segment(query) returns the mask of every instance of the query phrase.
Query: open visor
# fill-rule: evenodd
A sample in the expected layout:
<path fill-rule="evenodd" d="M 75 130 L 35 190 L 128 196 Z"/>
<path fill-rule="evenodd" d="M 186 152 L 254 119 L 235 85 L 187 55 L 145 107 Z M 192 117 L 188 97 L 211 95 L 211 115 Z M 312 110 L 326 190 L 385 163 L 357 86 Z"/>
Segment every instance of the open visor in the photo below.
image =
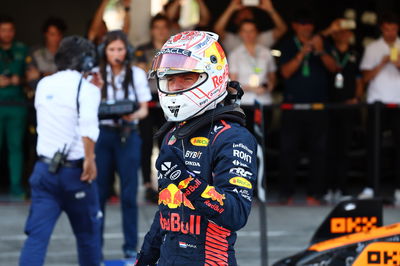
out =
<path fill-rule="evenodd" d="M 201 66 L 201 62 L 200 61 L 188 56 L 180 54 L 171 54 L 167 53 L 165 54 L 161 54 L 154 58 L 153 64 L 151 69 L 149 73 L 150 78 L 154 78 L 157 73 L 158 78 L 168 74 L 168 70 L 185 70 L 189 72 L 205 72 Z"/>
<path fill-rule="evenodd" d="M 161 77 L 157 77 L 157 81 L 158 89 L 162 92 L 166 94 L 174 94 L 186 92 L 191 90 L 200 86 L 208 80 L 208 74 L 204 72 L 202 73 L 190 72 L 186 72 L 182 71 L 179 73 L 175 73 L 170 75 L 168 74 Z M 175 75 L 180 75 L 180 77 L 174 79 L 172 76 Z M 172 72 L 178 72 L 177 70 Z"/>

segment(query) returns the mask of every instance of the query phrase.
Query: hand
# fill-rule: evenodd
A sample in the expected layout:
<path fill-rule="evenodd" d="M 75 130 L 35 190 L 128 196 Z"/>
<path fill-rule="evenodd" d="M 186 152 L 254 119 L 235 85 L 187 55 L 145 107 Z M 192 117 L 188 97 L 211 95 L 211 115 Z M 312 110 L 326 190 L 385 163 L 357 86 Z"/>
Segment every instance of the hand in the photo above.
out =
<path fill-rule="evenodd" d="M 300 53 L 303 55 L 301 56 L 304 56 L 312 52 L 313 48 L 312 42 L 311 41 L 307 41 L 309 42 L 304 43 L 301 50 L 300 49 Z"/>
<path fill-rule="evenodd" d="M 11 84 L 16 86 L 20 85 L 20 81 L 21 81 L 20 77 L 17 75 L 12 75 L 11 78 Z"/>
<path fill-rule="evenodd" d="M 164 145 L 161 149 L 158 157 L 156 161 L 156 168 L 159 174 L 159 187 L 165 187 L 172 183 L 176 184 L 192 175 L 187 169 L 183 161 L 183 152 L 174 146 Z"/>
<path fill-rule="evenodd" d="M 0 87 L 6 87 L 10 85 L 11 83 L 11 79 L 8 77 L 4 75 L 0 75 Z"/>
<path fill-rule="evenodd" d="M 263 88 L 265 88 L 267 92 L 271 93 L 273 91 L 274 87 L 274 85 L 270 82 L 266 85 L 267 86 Z"/>
<path fill-rule="evenodd" d="M 136 112 L 122 116 L 122 119 L 128 122 L 131 122 L 137 119 L 138 119 L 138 117 L 137 112 Z"/>
<path fill-rule="evenodd" d="M 272 4 L 271 0 L 261 0 L 260 3 L 259 8 L 260 8 L 264 10 L 269 13 L 271 13 L 275 12 L 275 10 Z"/>
<path fill-rule="evenodd" d="M 241 0 L 232 0 L 228 7 L 228 9 L 230 9 L 232 11 L 236 11 L 242 8 L 243 8 L 243 6 L 241 2 Z"/>
<path fill-rule="evenodd" d="M 347 100 L 344 102 L 347 104 L 356 104 L 360 101 L 356 98 L 352 98 Z"/>
<path fill-rule="evenodd" d="M 390 57 L 391 56 L 387 55 L 383 57 L 380 64 L 383 66 L 387 64 L 389 61 L 390 63 Z"/>
<path fill-rule="evenodd" d="M 400 71 L 400 55 L 397 60 L 398 61 L 394 61 L 393 63 Z"/>
<path fill-rule="evenodd" d="M 92 75 L 92 79 L 91 79 L 90 83 L 94 84 L 95 86 L 101 89 L 103 88 L 104 82 L 100 73 L 98 72 L 94 72 L 90 75 Z"/>
<path fill-rule="evenodd" d="M 328 35 L 338 31 L 342 30 L 341 25 L 341 21 L 344 19 L 339 19 L 341 18 L 334 20 L 330 25 L 326 31 L 327 36 Z"/>
<path fill-rule="evenodd" d="M 258 95 L 262 95 L 266 93 L 267 91 L 268 93 L 268 91 L 267 87 L 261 86 L 257 86 L 259 87 L 255 87 L 254 92 Z"/>
<path fill-rule="evenodd" d="M 26 72 L 26 77 L 28 81 L 36 80 L 40 79 L 40 74 L 39 70 L 35 67 L 29 67 Z"/>
<path fill-rule="evenodd" d="M 311 40 L 311 42 L 310 43 L 313 48 L 316 52 L 322 52 L 324 49 L 323 40 L 321 36 L 319 35 L 315 35 Z"/>
<path fill-rule="evenodd" d="M 83 171 L 81 177 L 81 181 L 85 181 L 89 183 L 90 183 L 95 179 L 97 175 L 97 171 L 96 164 L 94 158 L 85 158 L 83 164 Z"/>

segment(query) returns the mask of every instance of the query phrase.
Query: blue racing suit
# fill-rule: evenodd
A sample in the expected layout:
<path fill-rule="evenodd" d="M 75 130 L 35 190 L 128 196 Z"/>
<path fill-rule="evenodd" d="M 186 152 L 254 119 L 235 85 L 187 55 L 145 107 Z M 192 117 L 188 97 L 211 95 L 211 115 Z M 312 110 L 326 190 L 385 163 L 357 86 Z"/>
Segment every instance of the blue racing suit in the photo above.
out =
<path fill-rule="evenodd" d="M 137 260 L 137 265 L 152 265 L 156 263 L 160 265 L 236 265 L 234 246 L 236 239 L 236 231 L 245 226 L 250 212 L 257 171 L 256 163 L 257 145 L 255 139 L 247 129 L 237 123 L 223 120 L 218 120 L 213 123 L 205 126 L 188 136 L 180 139 L 173 134 L 181 126 L 186 126 L 182 123 L 172 128 L 165 137 L 160 151 L 160 155 L 156 165 L 159 175 L 159 209 L 156 213 L 150 230 L 145 237 L 143 245 Z M 168 175 L 170 181 L 181 175 L 181 170 L 171 159 L 180 160 L 188 172 L 188 177 L 177 183 L 165 182 L 164 176 Z M 163 154 L 170 161 L 159 161 Z M 175 150 L 177 156 L 164 154 Z"/>

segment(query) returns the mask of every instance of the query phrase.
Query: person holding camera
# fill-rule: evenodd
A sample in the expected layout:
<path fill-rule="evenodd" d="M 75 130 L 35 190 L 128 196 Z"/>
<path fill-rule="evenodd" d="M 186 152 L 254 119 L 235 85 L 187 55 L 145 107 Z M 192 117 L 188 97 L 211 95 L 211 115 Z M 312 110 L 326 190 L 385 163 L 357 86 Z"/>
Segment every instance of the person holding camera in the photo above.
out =
<path fill-rule="evenodd" d="M 355 21 L 343 18 L 337 18 L 326 29 L 321 32 L 331 43 L 330 47 L 325 50 L 335 59 L 336 69 L 331 74 L 329 78 L 329 102 L 334 104 L 349 105 L 357 104 L 361 99 L 364 91 L 361 73 L 359 69 L 360 56 L 351 40 L 354 37 Z M 323 199 L 328 203 L 335 204 L 350 196 L 348 188 L 347 173 L 350 166 L 348 152 L 352 139 L 354 124 L 360 121 L 360 111 L 356 109 L 332 109 L 328 111 L 328 123 L 327 176 L 328 180 L 327 185 L 327 192 Z"/>
<path fill-rule="evenodd" d="M 82 73 L 90 70 L 94 63 L 95 49 L 91 42 L 81 37 L 71 36 L 63 39 L 55 56 L 55 63 L 58 69 L 56 73 L 43 78 L 38 84 L 35 99 L 35 105 L 37 116 L 37 130 L 38 134 L 37 149 L 38 159 L 29 180 L 31 188 L 31 205 L 25 228 L 25 232 L 28 237 L 22 248 L 19 265 L 23 266 L 28 265 L 36 266 L 44 264 L 47 247 L 53 230 L 58 218 L 63 210 L 67 214 L 77 241 L 79 264 L 86 266 L 98 266 L 101 260 L 100 235 L 100 228 L 102 217 L 98 198 L 97 185 L 94 181 L 97 175 L 94 150 L 95 144 L 99 134 L 98 119 L 98 111 L 100 100 L 100 88 L 102 84 L 102 78 L 94 73 L 91 83 L 84 78 Z"/>
<path fill-rule="evenodd" d="M 244 93 L 241 102 L 246 115 L 248 129 L 252 132 L 253 128 L 254 112 L 253 107 L 256 100 L 265 105 L 272 104 L 272 100 L 271 93 L 275 86 L 276 80 L 276 69 L 277 69 L 274 58 L 272 57 L 270 49 L 257 43 L 257 38 L 259 34 L 257 24 L 252 20 L 243 20 L 239 27 L 239 35 L 241 38 L 242 44 L 231 53 L 229 57 L 231 77 L 231 79 L 239 81 L 243 87 Z"/>
<path fill-rule="evenodd" d="M 223 13 L 215 23 L 214 30 L 220 37 L 222 45 L 228 55 L 236 48 L 240 46 L 241 42 L 239 34 L 226 30 L 231 19 L 237 31 L 243 20 L 255 20 L 256 16 L 255 15 L 254 8 L 262 11 L 269 15 L 274 25 L 272 29 L 260 32 L 257 39 L 258 43 L 266 47 L 270 48 L 287 32 L 287 25 L 274 7 L 271 0 L 260 0 L 259 5 L 255 7 L 249 6 L 245 6 L 242 0 L 231 0 L 231 2 Z"/>
<path fill-rule="evenodd" d="M 138 172 L 141 160 L 141 140 L 138 130 L 138 121 L 148 116 L 148 109 L 147 102 L 152 99 L 145 72 L 137 66 L 131 66 L 133 48 L 129 44 L 127 37 L 121 30 L 107 32 L 104 40 L 99 49 L 100 64 L 98 70 L 103 78 L 104 84 L 102 91 L 102 100 L 106 102 L 113 102 L 123 100 L 131 100 L 136 107 L 131 113 L 100 121 L 100 135 L 96 147 L 96 161 L 98 169 L 98 178 L 100 202 L 103 214 L 105 210 L 105 205 L 112 184 L 113 177 L 117 171 L 120 181 L 120 193 L 122 213 L 122 220 L 124 240 L 123 251 L 125 258 L 132 258 L 136 257 L 137 233 L 137 220 L 138 216 L 136 200 L 138 181 Z M 101 229 L 104 230 L 104 222 Z"/>
<path fill-rule="evenodd" d="M 294 34 L 284 41 L 281 46 L 280 69 L 283 79 L 283 102 L 289 106 L 293 104 L 300 104 L 323 103 L 327 101 L 329 85 L 329 73 L 336 71 L 336 62 L 325 50 L 325 45 L 322 36 L 314 34 L 314 20 L 308 10 L 299 10 L 295 13 L 292 23 Z M 295 187 L 296 166 L 301 147 L 304 142 L 310 159 L 310 171 L 307 189 L 307 204 L 312 205 L 319 204 L 323 193 L 323 186 L 322 179 L 325 175 L 326 126 L 326 114 L 324 110 L 309 110 L 284 110 L 282 114 L 281 137 L 280 172 L 280 194 L 279 202 L 284 203 L 291 203 Z"/>

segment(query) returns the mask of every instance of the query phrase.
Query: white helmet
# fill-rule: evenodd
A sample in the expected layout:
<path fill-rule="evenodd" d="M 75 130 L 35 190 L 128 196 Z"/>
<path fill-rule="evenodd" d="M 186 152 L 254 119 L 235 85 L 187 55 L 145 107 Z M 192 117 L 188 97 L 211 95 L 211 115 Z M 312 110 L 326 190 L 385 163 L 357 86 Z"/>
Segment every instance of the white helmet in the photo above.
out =
<path fill-rule="evenodd" d="M 229 79 L 229 72 L 227 59 L 223 50 L 218 41 L 218 35 L 212 32 L 196 31 L 186 31 L 172 36 L 163 46 L 154 58 L 152 68 L 149 73 L 150 78 L 157 78 L 158 92 L 161 107 L 168 121 L 184 121 L 216 107 L 217 103 L 223 100 L 227 94 L 227 87 Z M 188 88 L 173 91 L 168 89 L 168 76 L 176 74 L 188 73 L 189 72 L 199 73 L 197 81 Z"/>

